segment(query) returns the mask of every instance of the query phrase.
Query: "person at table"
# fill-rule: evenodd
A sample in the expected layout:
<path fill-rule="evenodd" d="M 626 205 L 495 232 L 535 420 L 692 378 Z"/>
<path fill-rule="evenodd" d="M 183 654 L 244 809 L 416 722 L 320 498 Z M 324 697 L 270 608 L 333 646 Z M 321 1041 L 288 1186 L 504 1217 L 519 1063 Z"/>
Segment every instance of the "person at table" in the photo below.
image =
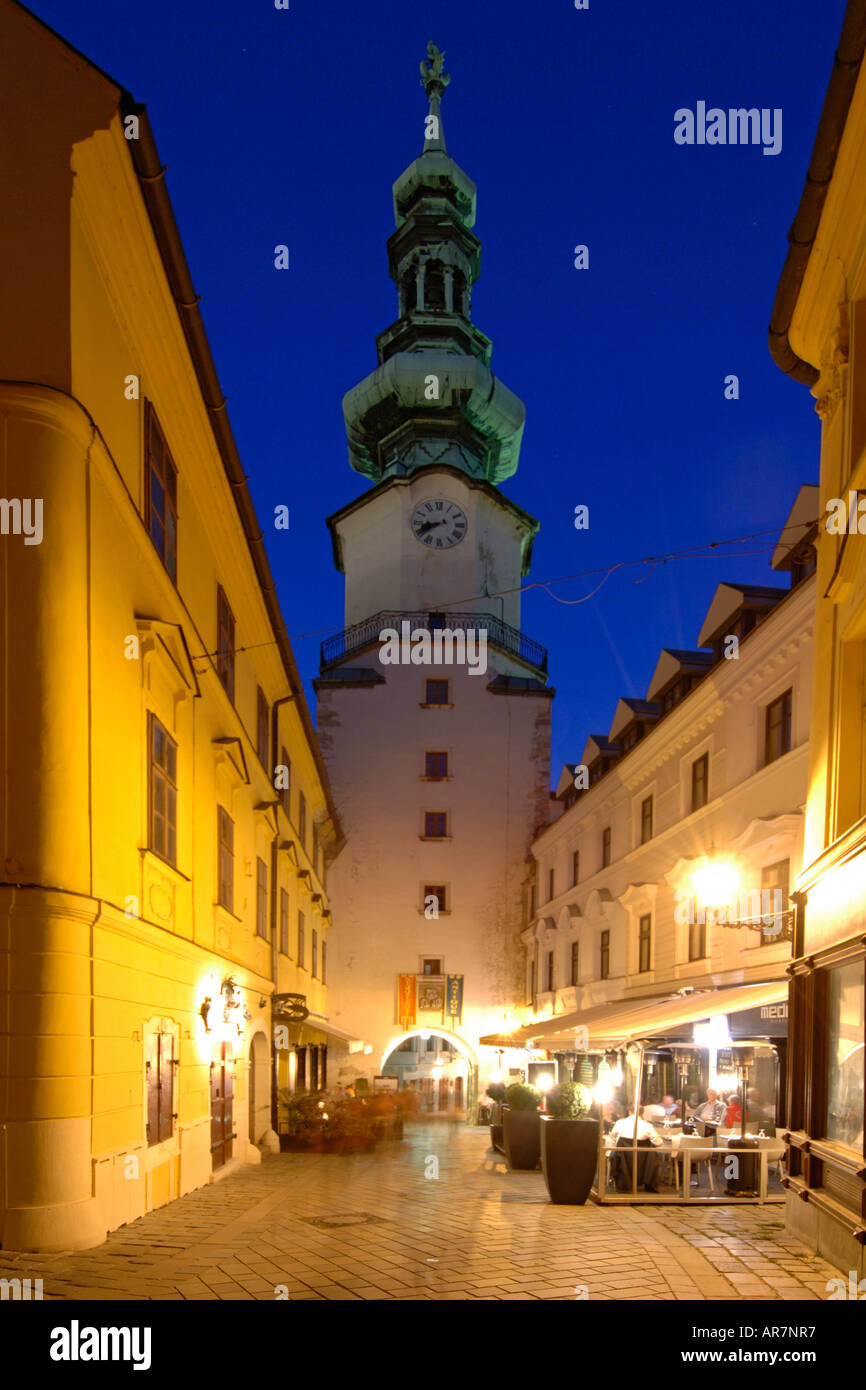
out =
<path fill-rule="evenodd" d="M 636 1115 L 632 1104 L 628 1116 L 619 1120 L 611 1127 L 610 1136 L 616 1146 L 626 1148 L 635 1143 L 646 1147 L 647 1143 L 655 1147 L 661 1146 L 663 1141 L 652 1124 Z M 658 1192 L 657 1179 L 658 1159 L 655 1154 L 642 1154 L 638 1161 L 638 1181 L 648 1192 Z M 623 1191 L 631 1187 L 631 1155 L 615 1154 L 611 1163 L 611 1176 L 614 1180 L 618 1190 Z"/>
<path fill-rule="evenodd" d="M 662 1098 L 661 1104 L 666 1116 L 668 1120 L 679 1117 L 680 1107 L 680 1103 L 669 1094 L 665 1094 Z"/>
<path fill-rule="evenodd" d="M 742 1117 L 742 1108 L 740 1099 L 735 1093 L 729 1097 L 726 1112 L 725 1123 L 728 1128 L 733 1128 L 740 1125 Z"/>
<path fill-rule="evenodd" d="M 704 1125 L 704 1133 L 715 1134 L 718 1127 L 724 1123 L 727 1108 L 714 1089 L 708 1089 L 706 1101 L 699 1106 L 692 1113 L 692 1118 Z"/>

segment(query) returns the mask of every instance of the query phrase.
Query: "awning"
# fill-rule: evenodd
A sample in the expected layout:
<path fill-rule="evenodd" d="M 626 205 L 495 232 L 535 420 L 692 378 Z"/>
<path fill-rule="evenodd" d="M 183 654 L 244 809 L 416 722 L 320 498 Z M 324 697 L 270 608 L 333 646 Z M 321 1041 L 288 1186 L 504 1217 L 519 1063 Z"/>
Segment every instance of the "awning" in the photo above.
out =
<path fill-rule="evenodd" d="M 303 1024 L 304 1036 L 315 1032 L 325 1035 L 320 1041 L 332 1043 L 345 1043 L 347 1052 L 352 1053 L 362 1050 L 364 1044 L 363 1040 L 348 1032 L 337 1027 L 324 1017 L 311 1012 Z"/>
<path fill-rule="evenodd" d="M 788 998 L 788 981 L 784 980 L 751 985 L 726 987 L 718 989 L 670 996 L 620 1001 L 547 1019 L 515 1030 L 508 1045 L 524 1049 L 530 1041 L 551 1051 L 559 1047 L 570 1051 L 597 1050 L 638 1039 L 661 1037 L 679 1027 L 715 1016 L 782 1002 Z M 576 1048 L 575 1033 L 580 1028 L 587 1029 L 588 1039 L 582 1039 L 580 1048 Z"/>

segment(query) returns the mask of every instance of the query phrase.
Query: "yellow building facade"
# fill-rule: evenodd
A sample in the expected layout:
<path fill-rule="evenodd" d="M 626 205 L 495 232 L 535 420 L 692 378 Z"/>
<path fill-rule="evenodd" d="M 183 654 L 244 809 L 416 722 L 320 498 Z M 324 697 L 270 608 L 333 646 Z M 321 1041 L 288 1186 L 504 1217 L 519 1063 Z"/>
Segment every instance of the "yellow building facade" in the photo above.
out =
<path fill-rule="evenodd" d="M 803 869 L 796 882 L 797 916 L 790 993 L 787 1218 L 791 1230 L 844 1270 L 866 1275 L 866 1152 L 864 1148 L 864 999 L 866 995 L 866 518 L 866 158 L 866 77 L 862 65 L 866 35 L 866 2 L 849 0 L 801 203 L 789 236 L 790 248 L 776 295 L 770 334 L 770 350 L 781 369 L 811 388 L 822 424 L 813 695 Z"/>
<path fill-rule="evenodd" d="M 329 910 L 323 875 L 341 835 L 241 464 L 235 448 L 145 110 L 13 0 L 0 0 L 0 48 L 5 54 L 7 139 L 0 168 L 5 204 L 0 250 L 0 764 L 0 1245 L 11 1250 L 87 1248 L 116 1227 L 276 1147 L 274 1087 L 324 1081 Z M 290 995 L 309 1020 L 277 1030 L 280 997 Z"/>

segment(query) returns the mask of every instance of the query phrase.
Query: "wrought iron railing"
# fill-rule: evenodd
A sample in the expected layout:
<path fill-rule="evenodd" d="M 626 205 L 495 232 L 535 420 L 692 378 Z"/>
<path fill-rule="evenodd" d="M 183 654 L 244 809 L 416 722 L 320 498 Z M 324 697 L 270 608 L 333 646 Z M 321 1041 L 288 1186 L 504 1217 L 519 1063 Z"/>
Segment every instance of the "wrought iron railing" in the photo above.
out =
<path fill-rule="evenodd" d="M 409 622 L 413 631 L 423 627 L 431 631 L 443 628 L 454 630 L 486 630 L 488 644 L 519 659 L 540 672 L 547 673 L 547 652 L 544 647 L 492 614 L 484 613 L 460 613 L 383 611 L 326 639 L 321 645 L 320 671 L 324 672 L 330 665 L 379 642 L 381 633 L 385 628 L 395 629 L 400 636 L 402 622 Z"/>

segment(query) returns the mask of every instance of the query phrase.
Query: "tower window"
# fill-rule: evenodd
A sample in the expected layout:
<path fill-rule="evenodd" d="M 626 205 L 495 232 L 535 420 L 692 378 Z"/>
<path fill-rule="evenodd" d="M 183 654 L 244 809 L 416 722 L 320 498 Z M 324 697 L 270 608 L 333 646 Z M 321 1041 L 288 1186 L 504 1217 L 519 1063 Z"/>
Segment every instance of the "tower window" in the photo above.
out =
<path fill-rule="evenodd" d="M 403 311 L 404 315 L 414 312 L 417 306 L 417 270 L 413 267 L 403 276 L 402 287 Z"/>
<path fill-rule="evenodd" d="M 446 680 L 427 680 L 425 688 L 425 703 L 428 705 L 447 705 L 449 702 L 449 682 Z"/>
<path fill-rule="evenodd" d="M 427 811 L 425 814 L 425 829 L 424 834 L 426 838 L 447 838 L 447 812 Z"/>
<path fill-rule="evenodd" d="M 429 779 L 445 779 L 448 775 L 448 752 L 427 751 L 425 755 L 425 776 Z"/>
<path fill-rule="evenodd" d="M 425 310 L 440 312 L 446 309 L 444 268 L 440 262 L 432 261 L 425 266 L 424 285 L 424 304 Z"/>

